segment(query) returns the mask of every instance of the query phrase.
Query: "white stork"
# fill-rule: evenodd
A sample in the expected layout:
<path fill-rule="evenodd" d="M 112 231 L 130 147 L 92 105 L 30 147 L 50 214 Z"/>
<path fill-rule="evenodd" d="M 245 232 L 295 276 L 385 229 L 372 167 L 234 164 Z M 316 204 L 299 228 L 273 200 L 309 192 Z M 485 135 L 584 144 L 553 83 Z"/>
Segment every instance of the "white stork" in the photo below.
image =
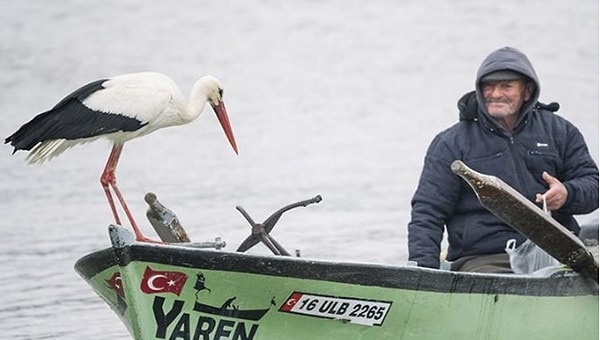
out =
<path fill-rule="evenodd" d="M 17 150 L 31 150 L 27 158 L 29 163 L 41 163 L 59 155 L 67 149 L 77 144 L 87 143 L 102 137 L 112 140 L 113 146 L 100 180 L 116 223 L 121 224 L 110 189 L 114 191 L 139 241 L 153 241 L 143 235 L 133 217 L 117 185 L 115 172 L 124 143 L 129 140 L 148 134 L 161 128 L 189 123 L 197 118 L 202 112 L 207 101 L 211 105 L 236 155 L 238 150 L 223 100 L 223 90 L 219 81 L 211 76 L 202 77 L 193 85 L 188 102 L 184 97 L 173 80 L 163 74 L 151 72 L 143 72 L 116 76 L 112 78 L 98 80 L 83 86 L 64 98 L 50 110 L 39 114 L 4 140 L 14 147 L 13 155 Z"/>

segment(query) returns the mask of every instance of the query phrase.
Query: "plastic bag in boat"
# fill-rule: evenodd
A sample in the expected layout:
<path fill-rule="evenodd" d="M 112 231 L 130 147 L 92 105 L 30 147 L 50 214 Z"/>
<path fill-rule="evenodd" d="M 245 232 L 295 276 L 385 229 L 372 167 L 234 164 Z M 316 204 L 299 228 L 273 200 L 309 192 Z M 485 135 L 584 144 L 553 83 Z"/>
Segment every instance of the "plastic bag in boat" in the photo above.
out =
<path fill-rule="evenodd" d="M 545 267 L 556 266 L 560 265 L 560 262 L 554 258 L 530 240 L 528 239 L 519 246 L 516 246 L 516 239 L 511 239 L 507 241 L 505 251 L 509 256 L 511 268 L 515 274 L 529 274 Z"/>

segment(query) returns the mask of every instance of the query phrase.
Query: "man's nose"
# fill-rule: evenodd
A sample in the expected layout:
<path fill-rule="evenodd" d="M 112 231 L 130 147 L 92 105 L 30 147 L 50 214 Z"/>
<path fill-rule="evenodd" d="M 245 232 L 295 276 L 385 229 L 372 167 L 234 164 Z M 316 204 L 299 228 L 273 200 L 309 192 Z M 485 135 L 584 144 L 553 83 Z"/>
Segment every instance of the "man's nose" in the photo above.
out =
<path fill-rule="evenodd" d="M 493 97 L 498 97 L 502 95 L 502 93 L 501 88 L 499 84 L 496 84 L 491 87 L 489 95 Z"/>

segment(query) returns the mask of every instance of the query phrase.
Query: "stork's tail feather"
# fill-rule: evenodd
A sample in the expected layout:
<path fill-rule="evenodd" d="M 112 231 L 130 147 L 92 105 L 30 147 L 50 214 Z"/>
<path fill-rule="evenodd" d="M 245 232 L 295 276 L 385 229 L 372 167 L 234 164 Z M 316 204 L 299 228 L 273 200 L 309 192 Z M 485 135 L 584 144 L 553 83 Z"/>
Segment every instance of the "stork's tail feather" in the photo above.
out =
<path fill-rule="evenodd" d="M 27 157 L 27 162 L 31 164 L 36 163 L 41 163 L 54 157 L 58 155 L 63 152 L 67 148 L 61 148 L 62 143 L 66 140 L 53 140 L 43 142 L 37 146 L 31 151 Z"/>
<path fill-rule="evenodd" d="M 97 140 L 102 136 L 96 136 L 88 138 L 76 140 L 59 139 L 51 140 L 44 141 L 33 148 L 27 157 L 27 162 L 31 164 L 42 163 L 58 156 L 68 149 L 74 146 L 88 143 Z"/>

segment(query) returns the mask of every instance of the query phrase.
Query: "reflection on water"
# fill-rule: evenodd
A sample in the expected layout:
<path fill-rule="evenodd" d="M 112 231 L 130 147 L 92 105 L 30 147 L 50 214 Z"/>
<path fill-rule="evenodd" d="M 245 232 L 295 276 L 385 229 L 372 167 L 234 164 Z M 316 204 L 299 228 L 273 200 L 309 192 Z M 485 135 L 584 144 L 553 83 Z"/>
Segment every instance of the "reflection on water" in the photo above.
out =
<path fill-rule="evenodd" d="M 200 241 L 222 236 L 233 250 L 246 236 L 250 229 L 234 207 L 240 204 L 258 221 L 285 204 L 322 194 L 323 203 L 293 211 L 284 216 L 275 231 L 278 240 L 289 249 L 299 248 L 308 257 L 395 263 L 406 260 L 406 225 L 409 219 L 409 201 L 417 182 L 424 151 L 434 134 L 457 120 L 455 100 L 472 87 L 477 67 L 490 50 L 509 44 L 523 49 L 531 57 L 542 83 L 541 101 L 560 101 L 562 114 L 580 127 L 598 161 L 598 3 L 584 0 L 576 6 L 560 1 L 549 1 L 543 7 L 514 0 L 485 5 L 468 1 L 351 3 L 337 0 L 292 4 L 264 1 L 239 3 L 178 1 L 177 5 L 156 3 L 151 6 L 133 1 L 106 1 L 101 4 L 68 0 L 60 3 L 14 1 L 3 4 L 1 29 L 0 130 L 6 137 L 32 116 L 54 105 L 60 98 L 85 82 L 112 75 L 143 70 L 159 71 L 172 76 L 186 94 L 197 77 L 213 73 L 225 85 L 225 97 L 241 155 L 233 155 L 213 115 L 207 113 L 191 125 L 162 130 L 126 145 L 119 169 L 120 186 L 141 223 L 145 212 L 143 195 L 150 190 L 177 213 L 192 239 Z M 26 166 L 23 152 L 11 157 L 8 146 L 0 160 L 0 198 L 4 223 L 0 260 L 5 277 L 4 298 L 0 310 L 0 335 L 13 339 L 126 339 L 130 337 L 118 319 L 92 292 L 71 268 L 78 256 L 108 246 L 107 228 L 112 218 L 97 180 L 110 148 L 104 141 L 71 150 L 43 166 Z"/>

